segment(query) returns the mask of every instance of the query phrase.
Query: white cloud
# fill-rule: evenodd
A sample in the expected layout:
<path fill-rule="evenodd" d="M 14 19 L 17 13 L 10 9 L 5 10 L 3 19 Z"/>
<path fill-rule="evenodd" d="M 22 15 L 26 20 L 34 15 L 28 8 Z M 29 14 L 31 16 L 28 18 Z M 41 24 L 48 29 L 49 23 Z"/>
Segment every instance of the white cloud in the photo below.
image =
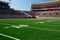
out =
<path fill-rule="evenodd" d="M 0 0 L 0 1 L 9 2 L 9 0 Z"/>

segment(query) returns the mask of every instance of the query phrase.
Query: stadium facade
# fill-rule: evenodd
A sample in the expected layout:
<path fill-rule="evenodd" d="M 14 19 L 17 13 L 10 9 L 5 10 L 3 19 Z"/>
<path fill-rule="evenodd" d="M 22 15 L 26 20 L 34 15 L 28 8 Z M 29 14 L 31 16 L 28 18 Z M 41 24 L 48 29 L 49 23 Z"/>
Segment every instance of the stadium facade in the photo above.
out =
<path fill-rule="evenodd" d="M 51 1 L 49 2 L 44 2 L 36 3 L 32 3 L 31 8 L 32 14 L 35 14 L 32 16 L 39 17 L 60 17 L 60 1 Z"/>

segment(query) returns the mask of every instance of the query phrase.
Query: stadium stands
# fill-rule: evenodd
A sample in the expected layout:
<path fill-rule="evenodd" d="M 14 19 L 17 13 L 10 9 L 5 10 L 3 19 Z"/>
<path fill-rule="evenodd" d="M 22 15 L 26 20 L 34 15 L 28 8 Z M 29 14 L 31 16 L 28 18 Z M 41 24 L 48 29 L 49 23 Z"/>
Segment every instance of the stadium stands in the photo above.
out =
<path fill-rule="evenodd" d="M 5 2 L 1 2 L 0 0 L 0 18 L 27 18 L 28 16 L 24 14 L 24 12 L 19 10 L 15 10 L 9 7 L 9 4 Z"/>
<path fill-rule="evenodd" d="M 43 17 L 60 17 L 60 1 L 51 1 L 49 2 L 42 2 L 36 3 L 32 3 L 31 7 L 31 11 L 36 15 L 34 16 Z M 50 14 L 51 14 L 51 15 L 50 16 Z"/>

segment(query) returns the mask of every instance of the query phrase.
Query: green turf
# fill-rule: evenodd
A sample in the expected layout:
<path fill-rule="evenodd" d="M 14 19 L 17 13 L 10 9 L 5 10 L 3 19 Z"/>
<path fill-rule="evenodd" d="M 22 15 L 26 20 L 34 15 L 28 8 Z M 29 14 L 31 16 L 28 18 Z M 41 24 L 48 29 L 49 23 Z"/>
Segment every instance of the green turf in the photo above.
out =
<path fill-rule="evenodd" d="M 0 19 L 0 33 L 11 36 L 17 38 L 21 40 L 60 40 L 60 19 Z M 12 25 L 18 26 L 21 25 L 29 25 L 29 27 L 27 27 L 19 28 L 19 29 L 11 27 Z M 5 38 L 0 40 L 2 40 L 6 39 L 7 40 L 11 40 L 13 39 L 6 38 L 2 36 L 0 36 L 0 38 Z M 38 22 L 46 22 L 42 24 L 40 23 L 36 23 Z M 3 28 L 5 27 L 9 27 L 11 28 Z M 42 28 L 42 29 L 41 30 L 41 28 Z M 47 29 L 47 30 L 46 31 L 46 29 Z"/>
<path fill-rule="evenodd" d="M 13 40 L 13 39 L 2 36 L 0 36 L 0 40 Z"/>

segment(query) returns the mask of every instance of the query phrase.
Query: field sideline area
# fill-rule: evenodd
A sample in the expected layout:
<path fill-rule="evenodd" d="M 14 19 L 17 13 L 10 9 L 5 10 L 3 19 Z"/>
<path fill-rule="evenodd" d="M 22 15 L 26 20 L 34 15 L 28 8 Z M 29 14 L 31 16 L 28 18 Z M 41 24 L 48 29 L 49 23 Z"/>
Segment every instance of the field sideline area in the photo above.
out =
<path fill-rule="evenodd" d="M 0 40 L 60 40 L 60 19 L 0 19 Z"/>

